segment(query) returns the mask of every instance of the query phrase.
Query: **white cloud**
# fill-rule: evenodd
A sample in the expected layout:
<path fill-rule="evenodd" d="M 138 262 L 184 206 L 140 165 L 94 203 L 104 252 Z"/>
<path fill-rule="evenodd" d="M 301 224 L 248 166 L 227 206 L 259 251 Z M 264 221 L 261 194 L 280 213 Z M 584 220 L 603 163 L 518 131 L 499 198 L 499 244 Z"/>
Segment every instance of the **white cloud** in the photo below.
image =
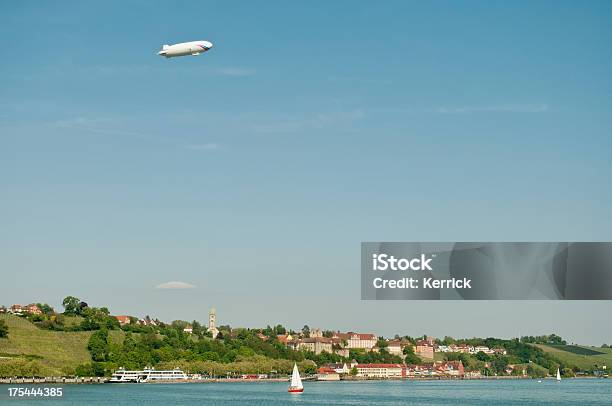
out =
<path fill-rule="evenodd" d="M 472 113 L 495 112 L 524 113 L 539 113 L 548 111 L 549 109 L 548 105 L 544 103 L 539 103 L 537 104 L 508 104 L 502 105 L 480 106 L 471 106 L 449 107 L 442 107 L 438 108 L 437 112 L 443 114 L 468 114 Z"/>
<path fill-rule="evenodd" d="M 163 283 L 156 286 L 156 289 L 179 290 L 182 289 L 192 289 L 196 287 L 196 286 L 185 282 L 177 281 L 171 281 L 169 282 Z"/>

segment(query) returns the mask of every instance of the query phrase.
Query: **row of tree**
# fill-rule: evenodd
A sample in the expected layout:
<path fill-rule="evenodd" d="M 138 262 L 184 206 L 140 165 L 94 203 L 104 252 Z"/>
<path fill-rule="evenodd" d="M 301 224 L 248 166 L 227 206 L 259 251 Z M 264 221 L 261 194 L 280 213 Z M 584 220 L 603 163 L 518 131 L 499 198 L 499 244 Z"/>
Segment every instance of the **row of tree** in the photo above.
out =
<path fill-rule="evenodd" d="M 520 341 L 524 343 L 540 344 L 555 345 L 565 345 L 568 343 L 563 338 L 555 334 L 549 334 L 551 335 L 531 336 L 522 336 Z"/>
<path fill-rule="evenodd" d="M 205 335 L 197 336 L 183 332 L 181 322 L 161 327 L 158 332 L 135 333 L 127 332 L 122 340 L 114 340 L 107 329 L 103 328 L 93 333 L 88 341 L 88 349 L 92 358 L 92 363 L 80 367 L 76 373 L 80 375 L 106 375 L 120 366 L 131 369 L 141 369 L 147 366 L 157 367 L 161 365 L 185 362 L 190 363 L 215 363 L 231 369 L 233 364 L 258 357 L 254 368 L 250 369 L 243 366 L 240 370 L 246 373 L 257 373 L 261 368 L 261 360 L 285 360 L 287 365 L 293 362 L 303 362 L 312 354 L 295 351 L 287 348 L 274 338 L 263 340 L 257 336 L 260 330 L 236 329 L 231 333 L 226 329 L 224 338 L 213 340 Z"/>
<path fill-rule="evenodd" d="M 9 330 L 7 325 L 4 320 L 0 320 L 0 338 L 8 338 Z"/>

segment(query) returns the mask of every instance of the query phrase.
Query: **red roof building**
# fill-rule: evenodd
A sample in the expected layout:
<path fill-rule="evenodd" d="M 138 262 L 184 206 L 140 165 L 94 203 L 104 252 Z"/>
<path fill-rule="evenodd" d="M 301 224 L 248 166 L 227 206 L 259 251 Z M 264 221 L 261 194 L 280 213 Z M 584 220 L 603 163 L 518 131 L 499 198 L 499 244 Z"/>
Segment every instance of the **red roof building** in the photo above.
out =
<path fill-rule="evenodd" d="M 294 340 L 294 337 L 290 335 L 286 334 L 282 334 L 284 335 L 277 335 L 276 337 L 279 342 L 284 344 L 286 345 L 290 343 L 290 342 Z"/>
<path fill-rule="evenodd" d="M 439 373 L 446 375 L 453 376 L 464 376 L 465 372 L 464 367 L 461 360 L 457 361 L 445 361 L 434 364 L 435 370 Z"/>
<path fill-rule="evenodd" d="M 16 314 L 21 314 L 23 310 L 24 310 L 22 305 L 18 304 L 15 304 L 10 307 L 10 312 Z"/>
<path fill-rule="evenodd" d="M 30 304 L 25 307 L 25 311 L 32 314 L 39 315 L 44 314 L 36 304 Z"/>
<path fill-rule="evenodd" d="M 322 381 L 339 381 L 340 379 L 340 374 L 332 368 L 326 367 L 322 366 L 324 367 L 320 367 L 317 371 L 317 380 Z"/>
<path fill-rule="evenodd" d="M 130 324 L 131 321 L 131 317 L 126 315 L 120 315 L 118 316 L 114 316 L 118 321 L 121 326 L 127 325 Z"/>
<path fill-rule="evenodd" d="M 430 345 L 428 341 L 422 340 L 418 340 L 414 349 L 415 354 L 421 357 L 421 358 L 425 358 L 433 360 L 434 358 L 434 347 Z"/>

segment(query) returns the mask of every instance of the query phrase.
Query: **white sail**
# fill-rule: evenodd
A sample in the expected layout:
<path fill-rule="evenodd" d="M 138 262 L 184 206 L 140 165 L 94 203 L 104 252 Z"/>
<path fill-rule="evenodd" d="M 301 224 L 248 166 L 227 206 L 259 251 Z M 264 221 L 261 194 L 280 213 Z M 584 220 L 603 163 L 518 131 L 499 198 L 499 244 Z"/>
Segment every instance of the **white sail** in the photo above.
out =
<path fill-rule="evenodd" d="M 557 381 L 561 381 L 561 377 L 559 368 L 558 367 L 556 378 Z"/>
<path fill-rule="evenodd" d="M 294 363 L 293 374 L 292 372 L 290 388 L 291 387 L 292 388 L 303 389 L 301 378 L 299 373 L 298 368 L 296 363 Z"/>

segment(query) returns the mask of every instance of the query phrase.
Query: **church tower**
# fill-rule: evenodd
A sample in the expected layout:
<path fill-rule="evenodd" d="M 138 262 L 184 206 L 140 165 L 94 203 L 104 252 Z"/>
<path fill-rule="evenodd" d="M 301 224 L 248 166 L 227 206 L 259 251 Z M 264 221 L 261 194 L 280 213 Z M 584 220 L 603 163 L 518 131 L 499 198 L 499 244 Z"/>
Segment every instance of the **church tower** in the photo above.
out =
<path fill-rule="evenodd" d="M 216 311 L 214 307 L 210 309 L 209 316 L 209 320 L 208 329 L 211 333 L 213 339 L 217 339 L 216 338 L 219 333 L 219 331 L 216 326 Z"/>

